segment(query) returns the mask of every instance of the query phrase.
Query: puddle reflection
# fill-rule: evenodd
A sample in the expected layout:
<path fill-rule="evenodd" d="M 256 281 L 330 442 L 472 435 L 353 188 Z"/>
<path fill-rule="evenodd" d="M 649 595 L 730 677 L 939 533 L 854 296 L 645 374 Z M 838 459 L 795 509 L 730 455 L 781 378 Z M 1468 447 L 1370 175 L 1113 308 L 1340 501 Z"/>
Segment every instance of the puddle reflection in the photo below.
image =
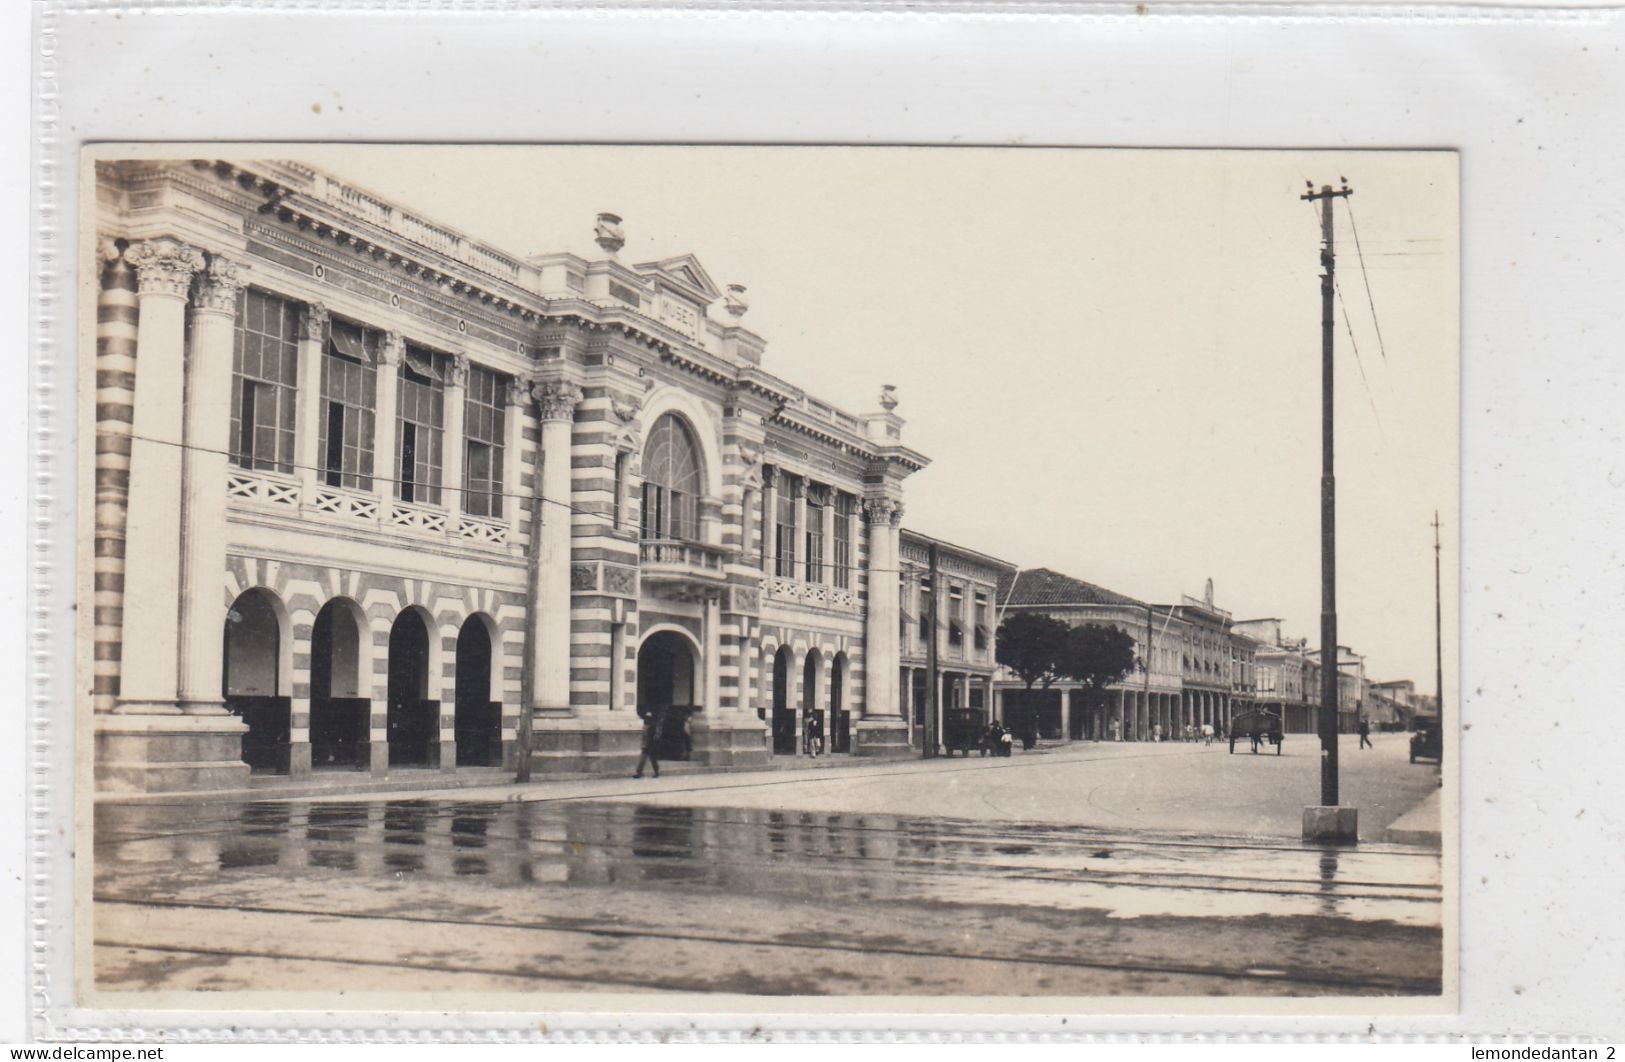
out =
<path fill-rule="evenodd" d="M 403 800 L 380 803 L 267 803 L 209 810 L 111 805 L 97 808 L 97 879 L 128 884 L 147 874 L 202 869 L 230 875 L 331 874 L 403 880 L 455 879 L 494 888 L 535 885 L 655 885 L 804 900 L 883 904 L 909 900 L 1108 912 L 1111 917 L 1311 915 L 1438 925 L 1438 861 L 1394 853 L 1186 844 L 1115 838 L 1051 827 L 1018 827 L 899 817 L 585 802 L 484 803 Z"/>

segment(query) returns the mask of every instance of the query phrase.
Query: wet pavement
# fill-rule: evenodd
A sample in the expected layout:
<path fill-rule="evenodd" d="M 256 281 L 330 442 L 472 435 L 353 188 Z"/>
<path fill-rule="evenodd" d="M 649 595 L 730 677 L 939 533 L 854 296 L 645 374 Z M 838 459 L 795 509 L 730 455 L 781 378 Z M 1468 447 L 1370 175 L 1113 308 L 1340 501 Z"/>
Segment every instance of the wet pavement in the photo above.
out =
<path fill-rule="evenodd" d="M 714 786 L 710 791 L 585 799 L 480 800 L 476 798 L 260 802 L 231 805 L 110 804 L 97 807 L 94 936 L 97 980 L 104 989 L 541 991 L 689 991 L 763 994 L 1202 995 L 1437 994 L 1441 975 L 1441 893 L 1437 852 L 1388 844 L 1326 850 L 1280 840 L 890 813 L 796 810 L 704 803 L 746 794 Z"/>

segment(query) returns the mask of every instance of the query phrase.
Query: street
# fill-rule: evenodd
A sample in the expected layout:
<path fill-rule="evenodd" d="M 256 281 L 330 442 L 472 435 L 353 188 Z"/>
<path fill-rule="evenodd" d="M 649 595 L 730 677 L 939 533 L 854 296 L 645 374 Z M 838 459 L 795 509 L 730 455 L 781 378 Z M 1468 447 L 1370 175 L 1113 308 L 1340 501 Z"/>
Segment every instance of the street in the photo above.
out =
<path fill-rule="evenodd" d="M 218 804 L 101 804 L 96 811 L 95 964 L 102 989 L 550 991 L 671 991 L 769 994 L 1178 995 L 1438 994 L 1441 981 L 1441 884 L 1438 846 L 1387 844 L 1385 830 L 1437 791 L 1437 768 L 1406 763 L 1406 734 L 1389 734 L 1362 752 L 1351 735 L 1341 747 L 1344 802 L 1360 807 L 1362 842 L 1356 849 L 1306 847 L 1298 839 L 1302 806 L 1318 796 L 1318 743 L 1290 734 L 1281 757 L 1200 744 L 1073 745 L 996 759 L 882 762 L 822 769 L 667 775 L 659 780 L 594 779 L 469 791 Z"/>

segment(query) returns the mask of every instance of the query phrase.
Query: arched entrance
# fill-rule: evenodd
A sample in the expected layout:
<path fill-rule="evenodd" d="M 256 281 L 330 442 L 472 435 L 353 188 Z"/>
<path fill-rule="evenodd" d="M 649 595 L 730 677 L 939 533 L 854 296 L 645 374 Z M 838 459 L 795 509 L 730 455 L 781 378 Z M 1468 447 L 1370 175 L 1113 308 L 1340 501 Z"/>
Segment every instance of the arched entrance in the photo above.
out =
<path fill-rule="evenodd" d="M 828 746 L 832 753 L 850 753 L 850 713 L 846 705 L 846 685 L 848 666 L 846 653 L 837 653 L 832 662 L 829 697 L 829 723 Z"/>
<path fill-rule="evenodd" d="M 661 630 L 648 635 L 639 646 L 637 661 L 637 710 L 640 717 L 649 717 L 651 713 L 664 714 L 657 754 L 661 760 L 687 760 L 693 751 L 688 720 L 697 708 L 695 703 L 697 655 L 693 642 L 674 630 Z"/>
<path fill-rule="evenodd" d="M 242 746 L 243 759 L 253 771 L 287 773 L 289 769 L 291 698 L 282 695 L 282 655 L 284 635 L 280 603 L 267 589 L 255 588 L 242 593 L 231 605 L 224 628 L 222 692 L 227 710 L 243 719 L 247 727 Z"/>
<path fill-rule="evenodd" d="M 364 618 L 358 605 L 345 597 L 329 600 L 318 613 L 311 635 L 310 710 L 311 759 L 313 768 L 352 768 L 366 765 L 370 726 L 371 696 L 365 663 Z"/>
<path fill-rule="evenodd" d="M 830 744 L 827 714 L 820 704 L 821 654 L 815 649 L 808 652 L 803 665 L 801 709 L 800 725 L 802 734 L 805 734 L 808 719 L 816 719 L 819 724 L 819 731 L 823 736 L 823 745 L 826 750 Z"/>
<path fill-rule="evenodd" d="M 420 609 L 409 609 L 400 614 L 391 628 L 388 650 L 387 732 L 390 766 L 426 766 L 433 762 L 432 744 L 438 743 L 439 699 L 431 693 L 430 674 L 429 628 Z"/>
<path fill-rule="evenodd" d="M 457 766 L 492 766 L 501 764 L 501 699 L 493 681 L 493 624 L 484 615 L 476 614 L 465 620 L 460 629 L 456 647 L 454 720 Z"/>
<path fill-rule="evenodd" d="M 793 755 L 796 751 L 797 742 L 795 712 L 790 703 L 789 686 L 792 663 L 792 651 L 789 646 L 780 646 L 774 656 L 772 688 L 772 719 L 773 753 L 777 755 Z"/>

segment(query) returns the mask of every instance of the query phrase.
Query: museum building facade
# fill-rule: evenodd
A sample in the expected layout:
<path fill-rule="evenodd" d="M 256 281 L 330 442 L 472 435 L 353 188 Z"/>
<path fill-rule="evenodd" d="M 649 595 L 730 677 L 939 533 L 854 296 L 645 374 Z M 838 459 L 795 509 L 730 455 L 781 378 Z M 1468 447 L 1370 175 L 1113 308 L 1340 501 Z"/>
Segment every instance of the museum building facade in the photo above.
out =
<path fill-rule="evenodd" d="M 514 768 L 523 754 L 540 773 L 630 769 L 640 750 L 643 715 L 658 713 L 665 753 L 717 765 L 750 764 L 793 752 L 811 716 L 836 754 L 906 754 L 909 735 L 899 696 L 899 537 L 904 481 L 927 460 L 903 444 L 894 391 L 885 388 L 876 412 L 853 416 L 764 370 L 765 340 L 745 327 L 746 289 L 718 286 L 692 255 L 626 264 L 621 218 L 599 215 L 593 253 L 516 257 L 301 163 L 190 160 L 97 164 L 95 349 L 81 397 L 94 525 L 81 560 L 93 578 L 81 642 L 89 651 L 98 790 L 154 792 L 246 786 L 250 774 Z"/>

